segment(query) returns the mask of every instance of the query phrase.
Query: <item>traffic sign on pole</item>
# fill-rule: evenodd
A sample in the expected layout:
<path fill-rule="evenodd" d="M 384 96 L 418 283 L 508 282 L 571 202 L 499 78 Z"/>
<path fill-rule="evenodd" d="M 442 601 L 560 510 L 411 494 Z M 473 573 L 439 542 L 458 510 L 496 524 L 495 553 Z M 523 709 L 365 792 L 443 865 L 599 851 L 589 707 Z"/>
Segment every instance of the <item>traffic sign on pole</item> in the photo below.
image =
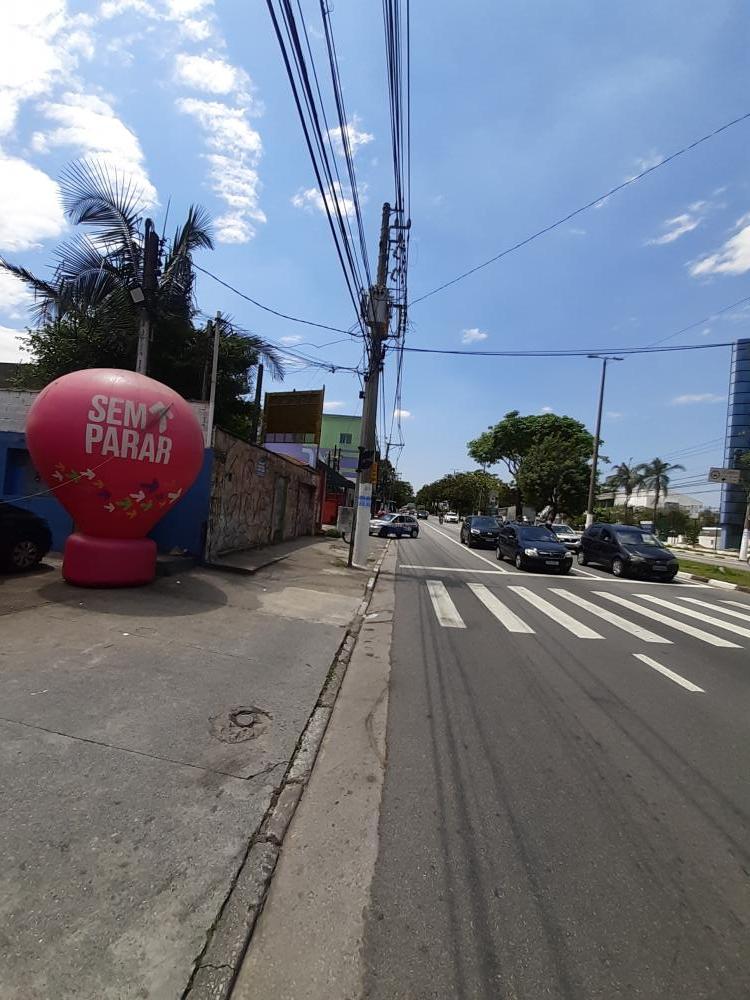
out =
<path fill-rule="evenodd" d="M 738 486 L 741 482 L 741 469 L 736 469 L 712 467 L 709 472 L 708 481 L 715 483 L 724 483 Z"/>

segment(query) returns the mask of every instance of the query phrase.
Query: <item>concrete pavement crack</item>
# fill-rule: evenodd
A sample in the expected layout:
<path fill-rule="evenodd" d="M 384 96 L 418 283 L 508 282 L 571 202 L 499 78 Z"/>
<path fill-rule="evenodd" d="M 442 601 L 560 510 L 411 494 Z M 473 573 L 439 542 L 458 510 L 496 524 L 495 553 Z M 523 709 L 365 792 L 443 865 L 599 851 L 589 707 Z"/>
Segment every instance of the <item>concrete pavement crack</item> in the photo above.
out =
<path fill-rule="evenodd" d="M 24 728 L 47 733 L 71 740 L 152 759 L 198 770 L 203 772 L 217 774 L 233 778 L 240 781 L 247 781 L 267 773 L 287 761 L 278 762 L 265 768 L 254 774 L 246 776 L 236 774 L 161 755 L 135 749 L 90 738 L 73 735 L 38 725 L 24 722 L 6 717 L 0 716 L 0 721 Z"/>

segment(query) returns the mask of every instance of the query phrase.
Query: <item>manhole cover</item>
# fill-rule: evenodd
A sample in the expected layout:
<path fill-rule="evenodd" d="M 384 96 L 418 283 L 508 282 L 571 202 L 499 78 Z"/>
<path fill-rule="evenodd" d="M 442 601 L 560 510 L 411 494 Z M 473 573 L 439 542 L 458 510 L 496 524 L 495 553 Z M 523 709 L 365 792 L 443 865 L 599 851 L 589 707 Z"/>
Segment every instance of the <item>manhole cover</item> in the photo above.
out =
<path fill-rule="evenodd" d="M 227 743 L 237 743 L 255 739 L 265 732 L 272 718 L 271 714 L 256 706 L 233 706 L 226 711 L 209 719 L 211 733 L 215 738 Z"/>

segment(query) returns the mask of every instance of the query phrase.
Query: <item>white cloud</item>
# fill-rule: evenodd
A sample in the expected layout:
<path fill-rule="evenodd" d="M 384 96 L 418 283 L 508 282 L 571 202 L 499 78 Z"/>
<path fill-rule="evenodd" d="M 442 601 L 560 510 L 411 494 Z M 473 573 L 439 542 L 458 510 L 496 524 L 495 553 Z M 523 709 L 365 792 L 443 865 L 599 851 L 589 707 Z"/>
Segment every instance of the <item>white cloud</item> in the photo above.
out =
<path fill-rule="evenodd" d="M 19 158 L 4 156 L 0 151 L 0 250 L 21 251 L 38 247 L 42 240 L 59 236 L 65 224 L 58 185 L 47 174 Z"/>
<path fill-rule="evenodd" d="M 572 227 L 568 230 L 571 235 L 580 237 L 586 235 L 587 233 L 586 229 L 576 227 Z"/>
<path fill-rule="evenodd" d="M 215 220 L 216 237 L 222 243 L 243 243 L 252 239 L 256 231 L 253 222 L 265 222 L 266 218 L 259 204 L 260 179 L 257 169 L 262 150 L 261 136 L 247 121 L 247 108 L 229 106 L 221 102 L 184 98 L 177 101 L 178 110 L 195 118 L 203 129 L 206 144 L 212 152 L 206 155 L 212 190 L 227 204 L 229 211 Z"/>
<path fill-rule="evenodd" d="M 290 346 L 302 342 L 302 337 L 298 335 L 290 335 L 288 336 L 284 336 L 280 338 L 280 342 L 285 345 Z"/>
<path fill-rule="evenodd" d="M 464 344 L 468 344 L 477 343 L 488 339 L 488 334 L 476 328 L 462 330 L 461 342 Z"/>
<path fill-rule="evenodd" d="M 213 29 L 210 23 L 206 20 L 188 18 L 180 23 L 180 29 L 182 34 L 191 41 L 203 41 L 209 38 L 213 33 Z"/>
<path fill-rule="evenodd" d="M 645 171 L 657 166 L 664 158 L 663 154 L 656 151 L 652 151 L 644 157 L 635 158 L 635 172 L 627 178 L 629 180 Z"/>
<path fill-rule="evenodd" d="M 353 216 L 355 211 L 354 203 L 351 197 L 347 195 L 339 182 L 335 181 L 331 188 L 327 190 L 325 200 L 318 188 L 300 189 L 291 199 L 293 205 L 304 210 L 324 212 L 327 204 L 329 210 L 332 214 L 336 211 L 336 203 L 347 216 Z"/>
<path fill-rule="evenodd" d="M 35 148 L 41 151 L 54 147 L 71 147 L 78 155 L 101 162 L 121 177 L 134 180 L 146 205 L 157 201 L 156 191 L 148 176 L 140 143 L 134 132 L 119 119 L 110 105 L 98 96 L 69 92 L 62 95 L 59 101 L 45 103 L 41 109 L 45 116 L 58 125 L 51 132 L 34 134 L 33 143 Z"/>
<path fill-rule="evenodd" d="M 737 221 L 738 231 L 726 241 L 718 251 L 690 264 L 689 269 L 690 276 L 697 277 L 715 274 L 742 274 L 750 270 L 750 216 L 745 216 Z"/>
<path fill-rule="evenodd" d="M 346 405 L 344 401 L 331 400 L 329 401 L 325 401 L 323 408 L 324 412 L 332 412 L 343 409 L 345 405 Z"/>
<path fill-rule="evenodd" d="M 180 84 L 198 90 L 219 95 L 226 95 L 237 92 L 244 93 L 249 85 L 249 78 L 245 71 L 221 59 L 183 53 L 178 53 L 175 63 L 175 79 Z"/>
<path fill-rule="evenodd" d="M 662 226 L 665 231 L 659 236 L 646 241 L 646 245 L 665 245 L 674 242 L 682 236 L 696 229 L 703 220 L 703 216 L 692 212 L 694 206 L 690 206 L 691 211 L 683 213 L 665 221 Z M 706 203 L 695 203 L 702 206 Z"/>
<path fill-rule="evenodd" d="M 547 414 L 554 413 L 554 408 L 549 405 L 545 405 L 541 407 L 539 412 L 542 414 Z"/>
<path fill-rule="evenodd" d="M 374 140 L 374 135 L 361 129 L 361 119 L 355 114 L 352 118 L 351 122 L 347 122 L 345 126 L 345 132 L 352 155 L 356 155 L 359 148 L 370 143 Z M 329 129 L 328 134 L 332 141 L 335 151 L 340 155 L 344 156 L 344 145 L 342 135 L 342 129 L 339 126 Z"/>
<path fill-rule="evenodd" d="M 148 17 L 156 17 L 157 13 L 153 7 L 149 0 L 104 0 L 99 9 L 99 14 L 103 19 L 108 20 L 127 12 L 138 13 L 142 14 Z"/>
<path fill-rule="evenodd" d="M 171 18 L 178 20 L 182 18 L 189 17 L 204 10 L 209 7 L 213 7 L 214 0 L 167 0 L 168 13 Z"/>
<path fill-rule="evenodd" d="M 413 415 L 412 412 L 406 409 L 402 409 L 396 408 L 393 413 L 394 418 L 399 419 L 411 419 Z"/>
<path fill-rule="evenodd" d="M 683 394 L 675 397 L 671 400 L 673 405 L 686 405 L 702 403 L 716 403 L 725 401 L 725 396 L 720 394 L 710 393 L 697 393 L 693 394 Z"/>
<path fill-rule="evenodd" d="M 10 273 L 4 270 L 0 270 L 0 312 L 8 313 L 19 308 L 24 308 L 30 305 L 33 299 L 33 295 L 20 280 Z"/>
<path fill-rule="evenodd" d="M 605 415 L 608 419 L 615 420 L 621 419 L 624 415 L 624 413 L 617 411 L 606 411 Z"/>
<path fill-rule="evenodd" d="M 21 348 L 21 332 L 4 326 L 0 326 L 0 362 L 7 363 L 14 363 L 23 361 L 27 359 Z"/>

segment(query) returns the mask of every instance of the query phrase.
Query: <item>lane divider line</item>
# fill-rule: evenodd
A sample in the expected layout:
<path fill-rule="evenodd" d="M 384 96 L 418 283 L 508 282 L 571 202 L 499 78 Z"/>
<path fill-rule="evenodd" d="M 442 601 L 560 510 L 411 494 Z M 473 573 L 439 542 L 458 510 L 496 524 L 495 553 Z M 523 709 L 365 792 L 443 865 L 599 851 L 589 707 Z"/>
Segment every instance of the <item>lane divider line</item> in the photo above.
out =
<path fill-rule="evenodd" d="M 426 526 L 452 543 L 459 546 L 463 550 L 472 555 L 480 559 L 484 562 L 494 566 L 494 564 L 491 560 L 472 549 L 462 543 L 445 532 L 427 523 Z M 513 575 L 521 575 L 516 572 L 507 569 L 499 564 L 495 567 L 497 572 Z"/>
<path fill-rule="evenodd" d="M 602 597 L 656 621 L 676 629 L 681 632 L 692 636 L 714 646 L 725 648 L 742 648 L 740 645 L 710 634 L 687 623 L 661 613 L 651 608 L 645 608 L 619 595 L 605 592 L 595 592 L 595 596 Z"/>
<path fill-rule="evenodd" d="M 485 585 L 478 583 L 467 583 L 468 587 L 487 609 L 509 632 L 521 634 L 535 634 L 535 630 L 526 623 L 492 593 Z"/>
<path fill-rule="evenodd" d="M 621 629 L 635 636 L 645 643 L 672 644 L 672 640 L 665 638 L 650 631 L 635 623 L 623 618 L 617 614 L 563 589 L 550 588 L 551 592 L 571 602 L 577 606 Z"/>
<path fill-rule="evenodd" d="M 518 586 L 509 586 L 510 590 L 517 594 L 548 617 L 579 638 L 596 639 L 603 639 L 601 635 L 555 606 L 527 588 Z"/>
<path fill-rule="evenodd" d="M 443 627 L 465 629 L 466 626 L 448 592 L 443 582 L 436 580 L 426 580 L 427 586 L 432 605 L 439 624 Z"/>
<path fill-rule="evenodd" d="M 703 689 L 685 678 L 659 663 L 645 654 L 637 653 L 633 653 L 634 657 L 692 693 L 706 693 Z"/>

